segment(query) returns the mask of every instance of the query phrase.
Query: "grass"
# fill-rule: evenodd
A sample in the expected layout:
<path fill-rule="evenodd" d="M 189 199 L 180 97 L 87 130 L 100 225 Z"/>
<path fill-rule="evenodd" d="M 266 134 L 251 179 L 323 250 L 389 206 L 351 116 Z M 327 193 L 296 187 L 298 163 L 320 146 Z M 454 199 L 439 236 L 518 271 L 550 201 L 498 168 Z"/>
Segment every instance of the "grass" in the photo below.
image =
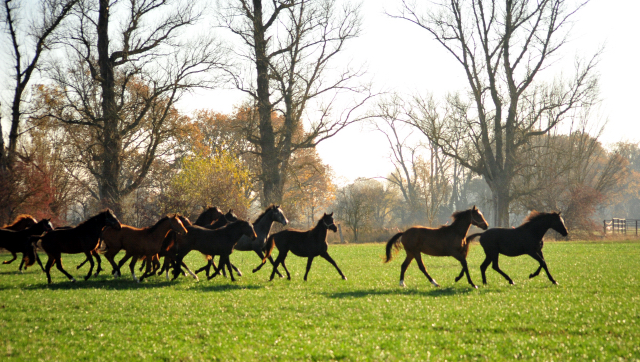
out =
<path fill-rule="evenodd" d="M 403 251 L 388 265 L 381 262 L 384 246 L 380 244 L 330 246 L 330 253 L 349 279 L 343 282 L 333 267 L 321 258 L 315 260 L 307 283 L 302 281 L 307 260 L 291 256 L 287 259 L 293 280 L 267 280 L 272 267 L 266 266 L 257 274 L 250 273 L 259 260 L 252 252 L 235 252 L 231 259 L 245 274 L 235 283 L 223 278 L 197 282 L 183 276 L 175 282 L 166 282 L 164 277 L 154 277 L 141 284 L 133 283 L 129 274 L 117 281 L 107 275 L 85 281 L 80 278 L 88 269 L 74 270 L 84 256 L 62 256 L 65 266 L 79 281 L 72 284 L 57 270 L 52 271 L 53 285 L 47 285 L 45 276 L 37 267 L 18 275 L 16 264 L 0 265 L 0 359 L 5 360 L 255 360 L 515 360 L 640 360 L 640 243 L 546 243 L 545 255 L 551 271 L 561 285 L 552 285 L 543 273 L 531 281 L 528 276 L 538 265 L 529 257 L 501 258 L 501 267 L 517 283 L 512 287 L 492 269 L 487 270 L 488 284 L 475 291 L 463 280 L 453 283 L 461 267 L 453 258 L 424 257 L 429 272 L 443 287 L 432 287 L 413 263 L 407 272 L 405 289 L 397 286 Z M 479 268 L 484 253 L 477 244 L 470 252 L 469 263 L 474 282 L 481 283 Z M 192 252 L 186 262 L 194 268 L 204 263 L 202 257 Z"/>

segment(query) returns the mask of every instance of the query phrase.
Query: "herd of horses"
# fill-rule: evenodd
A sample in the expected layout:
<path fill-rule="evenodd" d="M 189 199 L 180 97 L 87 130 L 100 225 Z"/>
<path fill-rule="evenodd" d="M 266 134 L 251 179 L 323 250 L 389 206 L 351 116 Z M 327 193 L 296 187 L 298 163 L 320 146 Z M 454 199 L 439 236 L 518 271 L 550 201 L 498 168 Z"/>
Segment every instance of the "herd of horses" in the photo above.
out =
<path fill-rule="evenodd" d="M 306 282 L 314 258 L 320 256 L 334 266 L 343 280 L 348 279 L 328 253 L 327 230 L 337 232 L 332 213 L 323 215 L 313 228 L 305 231 L 289 229 L 270 234 L 274 221 L 286 227 L 288 221 L 279 205 L 271 205 L 251 223 L 240 219 L 231 210 L 225 214 L 217 207 L 207 207 L 194 222 L 178 214 L 163 217 L 151 227 L 138 228 L 121 224 L 113 212 L 107 209 L 74 227 L 67 226 L 54 228 L 49 219 L 37 221 L 29 215 L 19 215 L 13 223 L 0 227 L 0 248 L 8 249 L 13 258 L 2 263 L 9 264 L 16 260 L 19 252 L 22 256 L 19 271 L 37 263 L 46 274 L 48 283 L 52 282 L 50 273 L 53 265 L 73 283 L 76 279 L 63 268 L 61 255 L 84 253 L 87 258 L 76 269 L 89 262 L 90 268 L 85 280 L 90 278 L 96 265 L 96 276 L 102 271 L 100 254 L 104 255 L 113 268 L 112 275 L 117 278 L 122 275 L 121 269 L 128 260 L 133 281 L 140 282 L 150 276 L 172 272 L 173 280 L 188 273 L 198 281 L 197 274 L 205 270 L 208 280 L 228 271 L 231 279 L 235 281 L 234 274 L 242 275 L 239 269 L 231 263 L 230 256 L 234 250 L 255 252 L 261 261 L 252 271 L 258 272 L 266 262 L 270 261 L 272 270 L 269 280 L 273 280 L 276 274 L 283 277 L 277 268 L 281 265 L 290 281 L 291 276 L 285 262 L 288 253 L 308 258 L 304 278 Z M 470 276 L 466 259 L 471 241 L 478 237 L 486 256 L 480 267 L 483 283 L 487 284 L 485 272 L 489 264 L 512 285 L 514 281 L 498 267 L 499 253 L 510 257 L 528 254 L 539 263 L 539 268 L 528 277 L 534 278 L 544 269 L 550 281 L 557 284 L 549 271 L 542 252 L 544 235 L 551 228 L 565 237 L 568 233 L 559 211 L 549 213 L 532 211 L 520 226 L 513 228 L 488 228 L 488 224 L 481 212 L 474 206 L 467 210 L 455 212 L 451 223 L 437 228 L 415 226 L 393 236 L 386 244 L 386 263 L 392 259 L 393 249 L 405 249 L 406 257 L 401 266 L 400 286 L 405 286 L 404 277 L 408 267 L 415 258 L 420 270 L 435 287 L 440 286 L 428 273 L 422 259 L 422 254 L 453 257 L 460 262 L 462 269 L 455 282 L 465 276 L 472 287 L 477 288 Z M 194 272 L 184 263 L 185 255 L 194 250 L 206 256 L 207 264 Z M 48 259 L 44 267 L 37 253 L 38 246 L 47 254 Z M 134 270 L 139 259 L 143 261 L 140 271 L 146 270 L 139 279 Z M 471 225 L 481 228 L 485 232 L 467 235 Z M 114 257 L 122 250 L 126 251 L 124 256 L 117 264 Z M 275 246 L 279 252 L 275 260 L 271 256 Z M 218 266 L 214 261 L 214 256 L 219 256 Z"/>

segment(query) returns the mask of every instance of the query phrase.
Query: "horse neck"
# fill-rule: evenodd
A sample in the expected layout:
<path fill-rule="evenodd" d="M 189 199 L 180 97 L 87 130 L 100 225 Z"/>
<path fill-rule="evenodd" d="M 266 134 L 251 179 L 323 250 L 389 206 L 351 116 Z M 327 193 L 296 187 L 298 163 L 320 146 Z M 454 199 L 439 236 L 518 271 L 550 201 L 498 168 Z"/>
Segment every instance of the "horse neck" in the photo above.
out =
<path fill-rule="evenodd" d="M 457 235 L 459 235 L 465 238 L 471 225 L 471 217 L 468 213 L 463 216 L 460 216 L 454 219 L 451 225 L 447 226 Z"/>
<path fill-rule="evenodd" d="M 313 235 L 318 235 L 317 239 L 325 242 L 326 244 L 326 240 L 328 232 L 328 228 L 324 225 L 323 220 L 320 220 L 316 226 L 312 229 L 311 228 L 310 233 Z"/>
<path fill-rule="evenodd" d="M 167 219 L 159 225 L 156 228 L 151 234 L 155 236 L 160 236 L 164 237 L 168 232 L 168 231 L 172 229 L 171 223 L 169 219 Z"/>
<path fill-rule="evenodd" d="M 254 231 L 259 235 L 267 235 L 269 232 L 274 221 L 274 220 L 271 214 L 267 215 L 268 214 L 264 214 L 260 219 L 253 223 Z"/>
<path fill-rule="evenodd" d="M 544 217 L 546 218 L 541 218 L 528 223 L 523 226 L 532 234 L 533 234 L 536 239 L 542 239 L 548 230 L 551 226 L 551 221 L 548 221 L 548 218 Z"/>

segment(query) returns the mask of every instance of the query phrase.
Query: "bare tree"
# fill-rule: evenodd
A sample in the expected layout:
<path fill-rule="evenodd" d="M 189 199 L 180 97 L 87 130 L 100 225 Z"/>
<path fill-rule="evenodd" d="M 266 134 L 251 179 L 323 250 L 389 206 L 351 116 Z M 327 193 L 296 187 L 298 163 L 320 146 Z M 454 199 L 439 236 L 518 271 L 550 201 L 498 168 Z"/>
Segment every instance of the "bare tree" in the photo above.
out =
<path fill-rule="evenodd" d="M 542 0 L 533 2 L 522 0 L 465 2 L 460 0 L 452 0 L 431 5 L 428 10 L 419 9 L 416 4 L 403 1 L 401 9 L 394 17 L 406 20 L 425 30 L 450 53 L 465 73 L 468 83 L 468 96 L 454 95 L 447 99 L 448 111 L 440 117 L 415 117 L 413 121 L 444 153 L 458 160 L 459 164 L 484 177 L 493 194 L 495 226 L 507 226 L 509 222 L 509 206 L 512 199 L 512 182 L 517 172 L 517 156 L 520 149 L 534 138 L 547 133 L 572 115 L 572 111 L 592 104 L 597 101 L 597 78 L 594 72 L 598 54 L 584 62 L 577 61 L 574 77 L 570 80 L 556 79 L 547 83 L 536 81 L 566 42 L 567 30 L 571 18 L 585 3 L 579 4 L 570 10 L 566 0 Z M 455 142 L 461 140 L 464 144 L 460 146 Z"/>
<path fill-rule="evenodd" d="M 359 6 L 353 6 L 348 3 L 341 4 L 334 0 L 311 1 L 275 0 L 264 6 L 262 0 L 230 0 L 220 12 L 220 21 L 243 41 L 246 52 L 237 54 L 239 59 L 243 59 L 256 74 L 254 83 L 251 76 L 239 69 L 232 70 L 237 88 L 247 93 L 255 102 L 258 112 L 258 133 L 248 139 L 255 145 L 261 160 L 261 178 L 263 189 L 263 205 L 281 202 L 291 155 L 296 149 L 313 148 L 320 142 L 331 137 L 348 125 L 358 120 L 353 113 L 371 96 L 368 87 L 358 86 L 353 83 L 364 74 L 361 69 L 348 67 L 340 73 L 332 73 L 331 65 L 344 48 L 345 43 L 359 35 L 360 29 Z M 354 100 L 344 113 L 335 114 L 338 95 L 345 99 L 346 93 L 353 94 Z M 304 136 L 296 139 L 294 134 L 305 116 L 311 121 Z M 272 112 L 279 112 L 285 120 L 281 126 L 274 126 Z M 311 115 L 311 102 L 318 107 Z"/>
<path fill-rule="evenodd" d="M 185 91 L 198 87 L 211 87 L 217 82 L 215 70 L 224 66 L 225 49 L 211 37 L 184 33 L 202 18 L 202 11 L 195 2 L 157 0 L 141 1 L 131 0 L 113 3 L 107 0 L 97 1 L 83 1 L 75 13 L 76 22 L 67 39 L 67 45 L 72 49 L 69 58 L 80 60 L 59 65 L 52 75 L 65 102 L 55 111 L 45 115 L 76 128 L 83 128 L 90 137 L 91 142 L 87 147 L 91 154 L 86 166 L 95 179 L 96 186 L 95 197 L 104 205 L 120 211 L 120 200 L 142 184 L 157 156 L 162 153 L 158 148 L 167 137 L 165 124 L 175 117 L 175 103 Z M 133 145 L 139 156 L 135 165 L 125 168 L 127 157 L 125 150 Z"/>
<path fill-rule="evenodd" d="M 11 104 L 11 122 L 8 147 L 5 147 L 1 121 L 0 124 L 0 170 L 10 168 L 16 158 L 18 140 L 20 136 L 20 124 L 23 114 L 22 106 L 25 91 L 44 54 L 52 48 L 58 41 L 58 30 L 65 19 L 79 0 L 47 0 L 38 2 L 38 8 L 36 12 L 31 9 L 26 9 L 25 1 L 13 0 L 5 0 L 0 22 L 5 24 L 11 45 L 11 53 L 13 61 L 13 77 L 15 82 Z M 36 14 L 29 24 L 24 24 L 20 21 L 28 18 L 28 14 Z"/>

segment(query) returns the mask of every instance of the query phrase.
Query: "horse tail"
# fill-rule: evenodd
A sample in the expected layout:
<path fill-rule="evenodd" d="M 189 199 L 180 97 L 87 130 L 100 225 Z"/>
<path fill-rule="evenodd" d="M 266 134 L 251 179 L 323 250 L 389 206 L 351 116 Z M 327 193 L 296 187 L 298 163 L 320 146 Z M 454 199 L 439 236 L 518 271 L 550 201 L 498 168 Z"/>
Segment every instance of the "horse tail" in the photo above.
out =
<path fill-rule="evenodd" d="M 99 239 L 98 247 L 96 248 L 96 252 L 100 254 L 105 254 L 109 249 L 109 247 L 106 242 L 105 243 L 103 238 Z"/>
<path fill-rule="evenodd" d="M 471 242 L 475 238 L 482 235 L 484 233 L 476 233 L 471 235 L 470 235 L 466 237 L 466 239 L 467 243 Z"/>
<path fill-rule="evenodd" d="M 275 237 L 274 239 L 275 234 L 270 236 L 269 237 L 264 247 L 265 253 L 265 255 L 262 262 L 264 264 L 271 254 L 275 245 Z"/>
<path fill-rule="evenodd" d="M 400 240 L 400 238 L 403 234 L 403 232 L 400 232 L 396 234 L 387 242 L 386 247 L 386 258 L 385 263 L 389 262 L 392 258 L 392 255 L 391 250 L 393 246 L 394 248 L 394 245 L 397 250 L 400 248 L 398 244 Z"/>

